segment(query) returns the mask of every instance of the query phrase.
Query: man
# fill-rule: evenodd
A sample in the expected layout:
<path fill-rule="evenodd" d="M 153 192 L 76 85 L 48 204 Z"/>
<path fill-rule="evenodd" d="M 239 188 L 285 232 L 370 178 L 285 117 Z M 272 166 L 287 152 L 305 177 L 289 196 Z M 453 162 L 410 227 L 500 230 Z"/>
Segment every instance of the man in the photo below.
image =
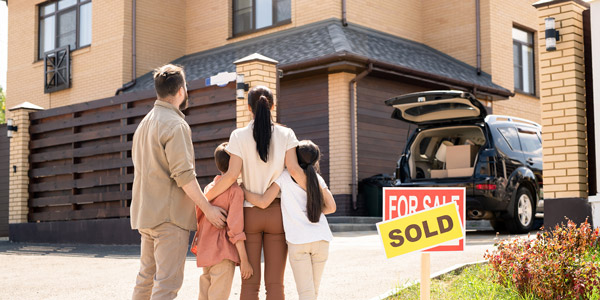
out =
<path fill-rule="evenodd" d="M 211 224 L 219 228 L 225 226 L 226 214 L 224 210 L 209 203 L 202 192 L 196 179 L 194 150 L 191 138 L 191 130 L 180 110 L 187 108 L 188 98 L 184 71 L 181 67 L 168 64 L 154 71 L 154 80 L 157 97 L 154 107 L 141 122 L 133 136 L 132 155 L 135 170 L 131 209 L 131 226 L 141 234 L 141 264 L 132 299 L 174 299 L 183 282 L 184 265 L 189 243 L 189 232 L 196 229 L 195 204 L 201 209 Z"/>

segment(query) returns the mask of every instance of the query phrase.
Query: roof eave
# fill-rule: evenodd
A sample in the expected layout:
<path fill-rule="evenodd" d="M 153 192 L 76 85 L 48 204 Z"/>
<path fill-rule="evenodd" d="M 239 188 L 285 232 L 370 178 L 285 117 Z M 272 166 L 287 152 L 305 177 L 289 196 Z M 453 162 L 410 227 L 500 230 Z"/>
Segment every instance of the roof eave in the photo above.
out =
<path fill-rule="evenodd" d="M 404 74 L 409 75 L 429 81 L 433 80 L 441 83 L 445 83 L 450 85 L 462 87 L 480 94 L 490 95 L 493 100 L 507 99 L 515 94 L 506 89 L 501 89 L 485 86 L 434 74 L 429 73 L 369 58 L 364 56 L 343 51 L 311 59 L 293 63 L 279 65 L 278 68 L 286 72 L 313 67 L 319 65 L 326 64 L 338 61 L 349 61 L 362 63 L 366 65 L 370 63 L 377 67 L 394 71 Z"/>

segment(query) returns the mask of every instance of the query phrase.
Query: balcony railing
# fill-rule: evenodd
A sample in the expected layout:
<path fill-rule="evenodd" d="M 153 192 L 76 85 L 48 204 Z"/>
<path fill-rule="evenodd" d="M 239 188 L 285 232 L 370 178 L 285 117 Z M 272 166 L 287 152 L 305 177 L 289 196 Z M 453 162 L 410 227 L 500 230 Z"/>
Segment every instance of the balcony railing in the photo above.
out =
<path fill-rule="evenodd" d="M 70 64 L 71 60 L 69 45 L 49 51 L 44 54 L 44 93 L 50 93 L 70 88 L 71 86 L 71 68 Z"/>

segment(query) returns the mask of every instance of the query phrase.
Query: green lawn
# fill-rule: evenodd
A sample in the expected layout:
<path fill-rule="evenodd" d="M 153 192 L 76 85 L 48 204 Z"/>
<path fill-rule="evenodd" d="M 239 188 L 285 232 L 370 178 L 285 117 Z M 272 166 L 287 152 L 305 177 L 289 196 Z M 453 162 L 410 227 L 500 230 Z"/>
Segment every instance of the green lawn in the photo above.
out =
<path fill-rule="evenodd" d="M 522 297 L 514 290 L 492 282 L 491 278 L 491 274 L 486 264 L 480 264 L 467 267 L 460 271 L 456 271 L 443 275 L 440 279 L 432 280 L 431 285 L 431 299 L 457 300 L 476 299 L 504 299 L 532 300 L 537 298 L 531 297 Z M 420 285 L 417 284 L 403 290 L 398 294 L 386 300 L 409 300 L 419 299 Z"/>

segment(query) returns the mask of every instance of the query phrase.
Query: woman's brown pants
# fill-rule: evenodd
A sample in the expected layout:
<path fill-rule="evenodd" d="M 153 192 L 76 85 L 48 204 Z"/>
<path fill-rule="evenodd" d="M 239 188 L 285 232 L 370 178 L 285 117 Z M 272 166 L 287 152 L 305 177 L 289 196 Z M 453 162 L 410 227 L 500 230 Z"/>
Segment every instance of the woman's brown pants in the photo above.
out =
<path fill-rule="evenodd" d="M 275 199 L 271 205 L 265 209 L 261 209 L 257 207 L 244 207 L 244 229 L 246 236 L 245 244 L 249 261 L 253 269 L 253 276 L 246 280 L 242 280 L 241 296 L 240 300 L 259 300 L 258 296 L 261 282 L 261 249 L 264 249 L 264 256 L 265 268 L 264 272 L 266 295 L 267 300 L 281 300 L 285 299 L 283 282 L 287 253 L 287 246 L 283 227 L 280 203 L 280 199 Z"/>

